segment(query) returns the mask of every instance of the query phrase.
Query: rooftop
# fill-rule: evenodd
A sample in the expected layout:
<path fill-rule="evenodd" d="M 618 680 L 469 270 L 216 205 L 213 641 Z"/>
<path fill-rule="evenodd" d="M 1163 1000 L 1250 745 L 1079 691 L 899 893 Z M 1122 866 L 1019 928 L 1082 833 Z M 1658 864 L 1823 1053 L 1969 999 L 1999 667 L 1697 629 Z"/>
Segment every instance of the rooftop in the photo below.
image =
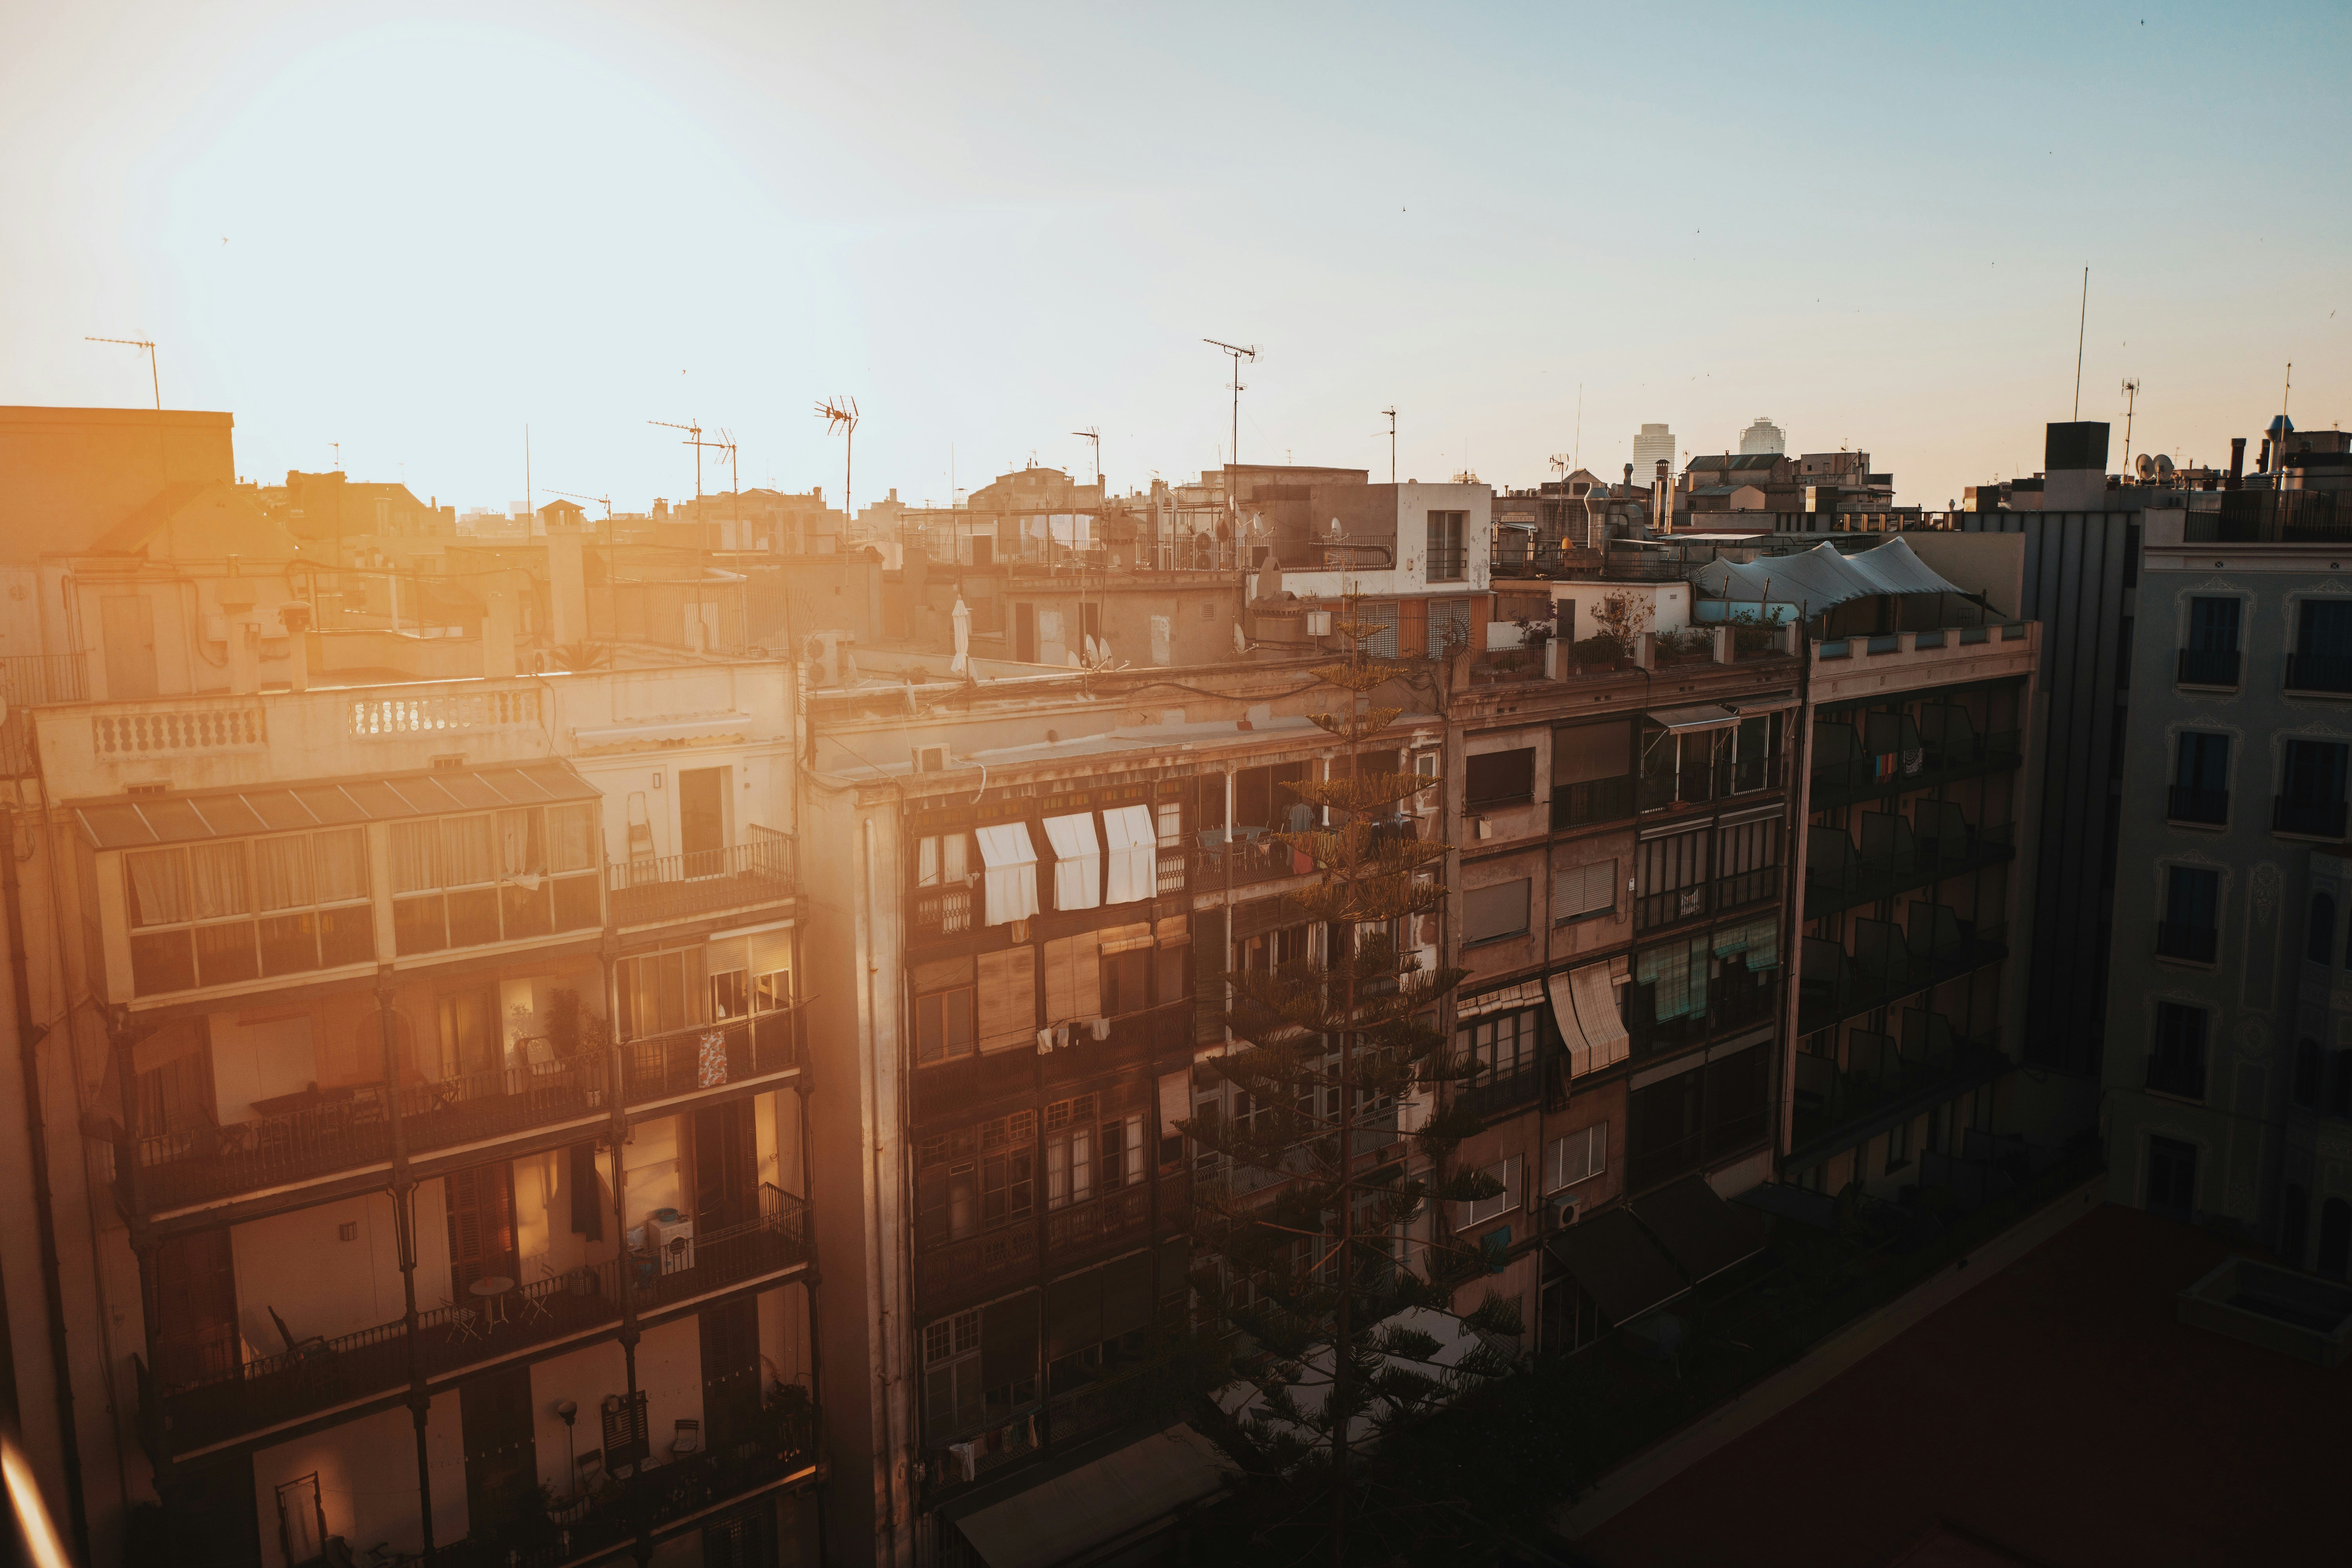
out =
<path fill-rule="evenodd" d="M 2203 1564 L 2333 1561 L 2343 1552 L 2337 1472 L 2343 1414 L 2352 1404 L 2352 1364 L 2330 1371 L 2179 1322 L 2175 1297 L 2233 1251 L 2224 1239 L 2112 1204 L 2099 1207 L 1784 1411 L 1693 1466 L 1578 1542 L 1607 1568 L 1706 1563 L 1886 1568 L 1938 1529 L 1998 1543 L 2014 1555 L 1933 1561 Z"/>

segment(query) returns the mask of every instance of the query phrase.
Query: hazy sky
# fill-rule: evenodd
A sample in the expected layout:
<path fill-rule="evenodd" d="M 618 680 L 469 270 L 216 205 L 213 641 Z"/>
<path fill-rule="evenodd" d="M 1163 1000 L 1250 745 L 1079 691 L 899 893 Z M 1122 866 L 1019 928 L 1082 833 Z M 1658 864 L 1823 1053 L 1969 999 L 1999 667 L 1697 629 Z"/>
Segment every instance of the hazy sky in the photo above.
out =
<path fill-rule="evenodd" d="M 146 405 L 144 360 L 82 335 L 155 338 L 166 405 L 234 411 L 240 471 L 267 479 L 331 465 L 467 505 L 521 500 L 527 422 L 538 489 L 609 494 L 625 509 L 692 492 L 692 455 L 648 418 L 731 428 L 747 482 L 840 491 L 842 447 L 810 411 L 825 394 L 858 399 L 856 498 L 946 499 L 1028 458 L 1089 473 L 1088 425 L 1118 489 L 1216 464 L 1229 442 L 1226 363 L 1203 336 L 1262 346 L 1242 397 L 1241 458 L 1388 468 L 1383 406 L 1400 410 L 1399 476 L 1533 484 L 1559 453 L 1613 473 L 1642 420 L 1669 421 L 1685 452 L 1724 450 L 1759 412 L 1785 426 L 1793 449 L 1867 448 L 1909 501 L 1940 508 L 1965 485 L 2040 467 L 2042 423 L 2070 414 L 2083 267 L 2092 268 L 2082 415 L 2122 420 L 2121 378 L 2143 381 L 2133 449 L 2214 461 L 2275 412 L 2289 359 L 2298 424 L 2352 418 L 2352 160 L 2347 142 L 2352 11 L 2342 5 L 1499 6 L 1114 6 L 112 4 L 0 0 L 0 403 Z"/>

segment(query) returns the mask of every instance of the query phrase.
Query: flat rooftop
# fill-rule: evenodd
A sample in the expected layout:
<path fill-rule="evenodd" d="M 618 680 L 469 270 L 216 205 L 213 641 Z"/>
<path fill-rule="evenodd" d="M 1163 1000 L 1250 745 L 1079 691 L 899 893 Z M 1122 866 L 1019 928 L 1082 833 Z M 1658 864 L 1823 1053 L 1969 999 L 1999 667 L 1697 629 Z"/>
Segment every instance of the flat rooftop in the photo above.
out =
<path fill-rule="evenodd" d="M 1605 1568 L 1732 1563 L 1747 1568 L 1889 1568 L 1899 1563 L 2020 1563 L 2053 1568 L 2345 1562 L 2343 1465 L 2352 1418 L 2352 1361 L 2332 1371 L 2179 1322 L 2174 1296 L 2240 1248 L 2204 1232 L 2109 1204 L 2094 1211 L 1748 1434 L 1693 1466 L 1576 1543 Z M 1963 1541 L 1976 1554 L 1948 1555 Z"/>

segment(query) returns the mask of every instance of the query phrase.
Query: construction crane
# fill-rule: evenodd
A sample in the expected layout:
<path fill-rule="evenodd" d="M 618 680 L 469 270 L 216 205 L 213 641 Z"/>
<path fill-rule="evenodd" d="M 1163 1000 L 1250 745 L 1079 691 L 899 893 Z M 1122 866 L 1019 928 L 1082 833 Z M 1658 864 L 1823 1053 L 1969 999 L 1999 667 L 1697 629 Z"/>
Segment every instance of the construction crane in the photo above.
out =
<path fill-rule="evenodd" d="M 854 398 L 836 397 L 815 404 L 815 415 L 826 421 L 829 435 L 837 428 L 845 434 L 844 503 L 843 514 L 845 528 L 854 522 L 851 483 L 854 471 L 854 433 L 860 417 L 858 407 Z"/>

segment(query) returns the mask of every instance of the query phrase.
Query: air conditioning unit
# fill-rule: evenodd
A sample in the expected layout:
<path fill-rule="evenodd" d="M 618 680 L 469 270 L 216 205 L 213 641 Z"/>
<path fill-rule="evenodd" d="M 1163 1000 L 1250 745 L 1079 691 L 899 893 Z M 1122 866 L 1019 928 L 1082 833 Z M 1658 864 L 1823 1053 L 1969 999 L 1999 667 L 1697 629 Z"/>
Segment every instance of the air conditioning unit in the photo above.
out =
<path fill-rule="evenodd" d="M 667 1211 L 674 1217 L 663 1218 L 660 1213 L 649 1217 L 645 1227 L 648 1241 L 656 1256 L 658 1273 L 667 1275 L 690 1270 L 695 1265 L 694 1242 L 694 1223 L 691 1217 Z"/>
<path fill-rule="evenodd" d="M 1307 635 L 1310 637 L 1323 637 L 1332 635 L 1333 615 L 1329 610 L 1315 610 L 1307 612 L 1305 616 Z"/>
<path fill-rule="evenodd" d="M 945 744 L 919 746 L 914 749 L 915 772 L 919 773 L 936 773 L 948 771 L 950 764 L 949 749 Z"/>
<path fill-rule="evenodd" d="M 1573 1197 L 1562 1195 L 1548 1199 L 1542 1206 L 1547 1231 L 1556 1231 L 1567 1228 L 1575 1223 L 1579 1207 L 1578 1201 Z"/>

